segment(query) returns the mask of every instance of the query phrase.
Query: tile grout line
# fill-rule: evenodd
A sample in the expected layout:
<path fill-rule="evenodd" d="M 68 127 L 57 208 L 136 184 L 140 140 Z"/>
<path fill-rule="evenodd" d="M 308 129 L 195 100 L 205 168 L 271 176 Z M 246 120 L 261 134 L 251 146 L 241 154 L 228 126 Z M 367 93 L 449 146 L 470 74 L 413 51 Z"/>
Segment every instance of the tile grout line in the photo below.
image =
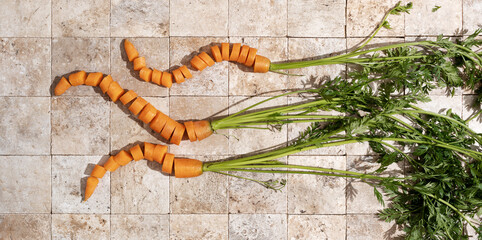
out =
<path fill-rule="evenodd" d="M 345 43 L 345 54 L 348 50 L 348 38 L 347 34 L 348 10 L 348 0 L 345 0 L 345 20 L 344 35 Z M 345 219 L 345 240 L 349 239 L 348 238 L 348 227 L 347 204 L 348 206 L 347 195 L 346 187 L 347 185 L 347 180 L 345 177 L 345 215 L 344 213 Z M 345 148 L 345 171 L 347 167 L 348 166 L 346 166 L 348 158 L 348 155 L 346 151 L 346 145 Z M 348 68 L 346 63 L 345 65 L 345 72 L 346 76 L 345 79 L 349 78 L 348 77 L 348 73 L 347 72 Z"/>
<path fill-rule="evenodd" d="M 168 5 L 168 21 L 169 25 L 168 44 L 168 69 L 170 69 L 171 63 L 171 35 L 172 31 L 171 26 L 171 0 L 169 0 Z M 171 178 L 168 178 L 168 208 L 167 212 L 168 218 L 168 234 L 167 239 L 171 239 L 171 209 L 171 190 L 172 192 L 171 185 Z M 167 91 L 168 105 L 169 105 L 168 110 L 168 116 L 171 116 L 171 91 L 170 87 Z M 172 149 L 170 148 L 172 147 L 168 146 L 168 150 Z"/>
<path fill-rule="evenodd" d="M 49 98 L 50 100 L 50 115 L 49 113 L 50 119 L 50 163 L 51 167 L 50 178 L 51 187 L 50 189 L 51 193 L 51 197 L 50 201 L 51 203 L 50 216 L 49 215 L 50 223 L 50 239 L 54 238 L 53 237 L 53 186 L 52 181 L 53 165 L 52 148 L 53 144 L 52 143 L 52 127 L 53 129 L 52 120 L 52 116 L 53 112 L 52 105 L 52 96 L 51 93 Z M 52 1 L 50 1 L 50 81 L 52 81 L 53 76 L 52 74 L 53 70 L 52 68 L 53 64 L 52 63 L 53 59 L 52 48 L 53 30 L 52 10 L 53 6 L 52 5 Z"/>
<path fill-rule="evenodd" d="M 109 71 L 112 75 L 112 31 L 111 27 L 112 11 L 112 2 L 113 1 L 109 0 L 109 32 Z M 109 238 L 112 239 L 112 175 L 113 174 L 109 173 Z M 111 152 L 112 138 L 112 103 L 113 102 L 109 101 L 109 139 L 108 141 L 109 145 L 108 150 L 109 148 L 109 153 Z"/>

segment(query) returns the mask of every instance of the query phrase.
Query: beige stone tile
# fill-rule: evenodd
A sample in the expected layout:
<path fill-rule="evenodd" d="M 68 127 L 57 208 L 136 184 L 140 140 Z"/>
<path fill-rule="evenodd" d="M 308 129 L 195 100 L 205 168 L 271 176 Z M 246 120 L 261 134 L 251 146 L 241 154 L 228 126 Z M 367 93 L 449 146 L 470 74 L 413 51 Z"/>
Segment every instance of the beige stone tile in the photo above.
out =
<path fill-rule="evenodd" d="M 147 83 L 143 80 L 139 78 L 139 72 L 133 70 L 133 64 L 128 61 L 124 48 L 124 38 L 111 38 L 111 74 L 114 80 L 119 82 L 120 85 L 125 89 L 133 90 L 142 97 L 149 96 L 168 96 L 168 89 L 151 82 Z M 140 56 L 145 57 L 147 66 L 151 68 L 155 68 L 161 71 L 166 71 L 169 67 L 169 38 L 129 38 L 138 51 Z"/>
<path fill-rule="evenodd" d="M 225 116 L 227 115 L 228 101 L 228 97 L 170 97 L 170 117 L 176 120 L 181 121 L 213 119 L 213 118 Z M 229 144 L 227 138 L 228 130 L 219 130 L 215 133 L 202 141 L 191 142 L 188 140 L 184 140 L 179 146 L 175 145 L 170 145 L 170 151 L 175 154 L 188 155 L 223 155 L 227 154 Z"/>
<path fill-rule="evenodd" d="M 50 215 L 46 214 L 34 214 L 30 215 L 16 214 L 9 215 L 0 215 L 0 239 L 51 239 L 51 224 Z"/>
<path fill-rule="evenodd" d="M 463 99 L 462 119 L 467 119 L 471 117 L 475 114 L 480 110 L 480 106 L 474 106 L 477 96 L 475 95 L 465 95 L 464 94 Z M 478 133 L 482 133 L 482 118 L 479 116 L 469 122 L 468 125 L 471 129 Z"/>
<path fill-rule="evenodd" d="M 122 149 L 126 150 L 135 145 L 143 142 L 158 143 L 165 143 L 166 141 L 157 133 L 150 128 L 149 124 L 145 124 L 130 112 L 127 107 L 118 102 L 119 103 L 111 103 L 111 122 L 110 126 L 111 138 L 111 150 L 114 152 L 119 151 Z M 169 114 L 169 99 L 164 97 L 145 97 L 144 99 L 153 105 L 157 109 L 167 115 Z"/>
<path fill-rule="evenodd" d="M 171 70 L 183 65 L 186 65 L 191 72 L 193 77 L 180 84 L 173 84 L 170 93 L 172 95 L 221 96 L 228 96 L 228 62 L 217 62 L 214 66 L 206 68 L 201 72 L 194 69 L 190 64 L 190 60 L 201 52 L 206 52 L 212 57 L 210 46 L 218 45 L 220 47 L 222 42 L 228 42 L 228 38 L 218 38 L 204 37 L 200 38 L 196 37 L 172 37 L 170 40 L 170 62 Z"/>
<path fill-rule="evenodd" d="M 109 57 L 109 40 L 106 38 L 53 38 L 52 41 L 52 90 L 63 75 L 67 78 L 72 71 L 73 72 L 82 70 L 88 72 L 102 72 L 105 74 L 109 74 L 110 70 Z M 89 95 L 93 95 L 98 96 L 103 95 L 99 88 L 96 88 L 89 86 L 82 85 L 69 88 L 63 95 L 78 95 L 82 96 Z"/>
<path fill-rule="evenodd" d="M 214 1 L 198 0 L 192 1 L 184 0 L 174 1 L 170 2 L 170 36 L 228 36 L 228 0 L 214 0 Z"/>
<path fill-rule="evenodd" d="M 171 214 L 170 217 L 170 239 L 175 240 L 186 240 L 209 239 L 217 240 L 218 239 L 228 239 L 228 214 Z"/>
<path fill-rule="evenodd" d="M 293 240 L 297 239 L 314 240 L 322 239 L 345 240 L 346 238 L 346 216 L 340 215 L 288 215 L 288 239 Z"/>
<path fill-rule="evenodd" d="M 438 35 L 442 34 L 449 35 L 460 34 L 462 27 L 462 0 L 428 0 L 424 1 L 413 1 L 413 10 L 410 10 L 410 15 L 405 15 L 405 35 Z M 441 6 L 436 12 L 432 12 L 432 9 L 436 6 Z"/>
<path fill-rule="evenodd" d="M 229 95 L 255 95 L 268 92 L 272 95 L 278 95 L 280 90 L 285 90 L 287 87 L 287 76 L 280 74 L 271 72 L 265 73 L 254 73 L 253 68 L 249 68 L 241 64 L 229 63 Z M 258 49 L 257 54 L 267 57 L 273 62 L 286 61 L 288 56 L 287 51 L 287 38 L 234 38 L 230 38 L 231 43 L 242 43 Z"/>
<path fill-rule="evenodd" d="M 111 239 L 152 239 L 169 239 L 169 215 L 111 215 Z"/>
<path fill-rule="evenodd" d="M 35 0 L 23 1 L 14 1 L 9 0 L 5 1 L 2 1 L 2 7 L 0 10 L 0 32 L 2 37 L 50 37 L 51 31 L 51 1 L 47 0 L 33 1 Z"/>
<path fill-rule="evenodd" d="M 70 239 L 74 240 L 89 239 L 110 239 L 110 220 L 109 215 L 77 214 L 52 214 L 52 239 Z"/>
<path fill-rule="evenodd" d="M 85 193 L 85 185 L 87 179 L 96 163 L 102 165 L 107 161 L 108 157 L 96 156 L 53 156 L 52 161 L 52 213 L 101 213 L 105 214 L 110 213 L 110 173 L 106 173 L 102 179 L 99 179 L 99 183 L 93 195 L 85 202 L 82 201 Z"/>
<path fill-rule="evenodd" d="M 115 0 L 111 2 L 110 30 L 112 37 L 164 37 L 169 36 L 169 1 L 137 1 Z"/>
<path fill-rule="evenodd" d="M 110 13 L 110 1 L 106 0 L 96 1 L 97 0 L 82 1 L 56 0 L 52 0 L 52 37 L 109 37 L 110 35 L 109 21 Z"/>
<path fill-rule="evenodd" d="M 286 36 L 287 32 L 287 0 L 265 1 L 254 1 L 232 0 L 229 3 L 229 36 Z"/>
<path fill-rule="evenodd" d="M 287 216 L 284 214 L 231 214 L 229 221 L 229 239 L 237 240 L 238 239 L 255 239 L 259 240 L 278 239 L 286 239 L 287 235 Z"/>
<path fill-rule="evenodd" d="M 346 2 L 343 0 L 305 0 L 301 1 L 297 0 L 288 0 L 288 35 L 298 37 L 345 37 L 345 14 Z"/>
<path fill-rule="evenodd" d="M 12 154 L 27 155 L 32 154 L 43 155 L 50 154 L 50 131 L 51 127 L 50 118 L 50 102 L 48 97 L 0 97 L 0 126 L 4 126 L 0 128 L 0 154 Z"/>
<path fill-rule="evenodd" d="M 376 239 L 389 239 L 387 240 L 403 239 L 403 233 L 397 225 L 393 222 L 388 223 L 379 219 L 376 215 L 347 215 L 347 239 L 359 240 Z"/>
<path fill-rule="evenodd" d="M 468 32 L 465 34 L 471 34 L 476 30 L 482 27 L 482 21 L 480 18 L 480 12 L 482 12 L 482 2 L 478 0 L 463 0 L 463 30 Z"/>
<path fill-rule="evenodd" d="M 133 162 L 127 165 L 121 167 L 115 172 L 111 173 L 111 213 L 130 214 L 142 214 L 147 213 L 164 214 L 169 212 L 169 177 L 161 173 L 161 165 L 155 162 L 143 161 Z"/>
<path fill-rule="evenodd" d="M 2 167 L 0 169 L 0 181 L 2 184 L 0 198 L 0 213 L 50 213 L 51 209 L 51 192 L 50 169 L 51 161 L 49 156 L 0 156 L 0 163 Z"/>
<path fill-rule="evenodd" d="M 449 109 L 451 109 L 453 113 L 454 113 L 460 116 L 462 115 L 462 95 L 457 95 L 453 97 L 447 96 L 439 96 L 435 95 L 435 96 L 431 95 L 433 96 L 430 96 L 431 100 L 430 102 L 425 102 L 414 104 L 418 107 L 422 109 L 427 111 L 431 111 L 437 113 L 444 113 Z"/>
<path fill-rule="evenodd" d="M 52 154 L 76 154 L 103 155 L 108 153 L 109 149 L 109 102 L 102 98 L 98 97 L 56 97 L 52 99 Z"/>
<path fill-rule="evenodd" d="M 37 38 L 4 38 L 0 40 L 0 65 L 3 66 L 0 75 L 0 82 L 3 83 L 0 92 L 0 96 L 50 96 L 49 88 L 50 86 L 50 40 Z"/>
<path fill-rule="evenodd" d="M 319 176 L 311 175 L 300 175 L 292 174 L 288 176 L 288 213 L 293 214 L 344 214 L 346 205 L 345 200 L 345 190 L 346 182 L 344 178 L 338 177 Z M 346 169 L 346 156 L 291 156 L 287 158 L 289 164 L 330 168 L 344 170 Z"/>
<path fill-rule="evenodd" d="M 370 147 L 368 142 L 359 142 L 355 143 L 345 144 L 346 154 L 349 155 L 360 156 L 365 155 L 369 155 L 373 156 L 374 155 L 378 155 Z"/>
<path fill-rule="evenodd" d="M 368 37 L 381 23 L 386 13 L 396 5 L 400 1 L 396 0 L 381 1 L 377 0 L 349 0 L 347 3 L 347 37 Z M 404 17 L 411 18 L 411 15 L 401 14 L 399 15 L 390 15 L 387 20 L 392 28 L 390 29 L 382 28 L 377 34 L 377 36 L 403 36 L 405 31 L 404 26 Z"/>

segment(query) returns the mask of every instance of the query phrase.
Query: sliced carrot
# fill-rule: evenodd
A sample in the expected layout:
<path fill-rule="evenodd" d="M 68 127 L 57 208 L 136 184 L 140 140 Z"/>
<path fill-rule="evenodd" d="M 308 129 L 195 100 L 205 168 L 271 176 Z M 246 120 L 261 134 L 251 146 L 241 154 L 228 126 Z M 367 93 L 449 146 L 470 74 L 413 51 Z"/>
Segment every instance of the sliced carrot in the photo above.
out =
<path fill-rule="evenodd" d="M 161 82 L 162 86 L 169 88 L 172 86 L 172 74 L 167 72 L 163 72 L 162 75 Z"/>
<path fill-rule="evenodd" d="M 171 174 L 173 169 L 174 154 L 168 153 L 166 153 L 164 159 L 161 171 L 168 174 Z"/>
<path fill-rule="evenodd" d="M 179 123 L 177 123 L 177 125 L 172 135 L 170 142 L 175 144 L 178 145 L 179 145 L 182 140 L 185 130 L 185 126 L 183 124 Z"/>
<path fill-rule="evenodd" d="M 125 39 L 124 42 L 124 47 L 128 58 L 130 62 L 131 62 L 139 56 L 139 54 L 135 47 L 134 46 L 129 40 Z"/>
<path fill-rule="evenodd" d="M 230 48 L 229 43 L 222 43 L 221 46 L 221 52 L 222 60 L 229 61 L 229 52 Z"/>
<path fill-rule="evenodd" d="M 216 45 L 211 47 L 211 52 L 215 61 L 217 62 L 221 62 L 223 60 L 222 57 L 221 52 L 218 46 Z"/>
<path fill-rule="evenodd" d="M 150 123 L 150 128 L 154 130 L 154 131 L 158 133 L 161 132 L 166 123 L 169 118 L 168 116 L 159 111 L 157 111 L 157 113 L 153 120 Z"/>
<path fill-rule="evenodd" d="M 154 161 L 159 162 L 157 163 L 162 164 L 164 159 L 165 155 L 167 152 L 168 147 L 167 146 L 158 144 L 159 145 L 156 145 L 154 149 L 153 156 Z"/>
<path fill-rule="evenodd" d="M 126 92 L 118 99 L 123 103 L 121 104 L 125 105 L 132 101 L 133 100 L 137 97 L 137 93 L 136 93 L 132 90 L 130 90 Z"/>
<path fill-rule="evenodd" d="M 59 95 L 63 94 L 66 90 L 72 86 L 67 80 L 65 77 L 62 77 L 58 84 L 56 86 L 54 90 L 55 95 L 59 96 Z"/>
<path fill-rule="evenodd" d="M 103 167 L 99 165 L 95 165 L 95 166 L 90 175 L 91 176 L 98 178 L 102 178 L 105 174 L 107 170 Z"/>
<path fill-rule="evenodd" d="M 209 66 L 211 67 L 212 66 L 215 64 L 214 60 L 205 52 L 201 52 L 198 56 Z"/>
<path fill-rule="evenodd" d="M 156 69 L 153 69 L 152 76 L 152 82 L 158 85 L 161 85 L 161 80 L 162 72 Z"/>
<path fill-rule="evenodd" d="M 198 70 L 200 71 L 204 70 L 207 66 L 207 64 L 198 56 L 194 56 L 191 60 L 190 62 L 192 66 L 193 67 Z"/>
<path fill-rule="evenodd" d="M 110 157 L 106 163 L 105 163 L 103 167 L 108 171 L 113 172 L 120 166 L 114 159 L 114 156 L 110 156 Z"/>
<path fill-rule="evenodd" d="M 69 81 L 72 86 L 76 86 L 84 84 L 86 79 L 87 75 L 85 71 L 78 71 L 80 72 L 73 73 L 69 75 Z"/>
<path fill-rule="evenodd" d="M 148 123 L 150 123 L 154 117 L 155 117 L 157 113 L 157 109 L 149 103 L 143 108 L 143 109 L 140 113 L 138 117 L 140 120 L 147 124 Z"/>
<path fill-rule="evenodd" d="M 129 149 L 129 151 L 131 155 L 135 161 L 138 161 L 144 158 L 144 155 L 141 149 L 140 145 L 136 144 L 138 145 L 136 145 Z"/>
<path fill-rule="evenodd" d="M 249 52 L 250 47 L 246 45 L 243 45 L 240 52 L 239 57 L 238 56 L 237 62 L 243 64 L 245 63 Z"/>
<path fill-rule="evenodd" d="M 166 123 L 162 131 L 161 130 L 161 135 L 164 139 L 169 140 L 173 132 L 174 131 L 177 124 L 177 122 L 169 118 Z"/>
<path fill-rule="evenodd" d="M 92 177 L 88 177 L 86 184 L 84 199 L 84 201 L 86 201 L 91 197 L 97 186 L 99 182 L 98 178 L 94 177 L 90 176 Z"/>
<path fill-rule="evenodd" d="M 126 165 L 133 160 L 133 158 L 131 154 L 123 150 L 118 153 L 118 154 L 114 156 L 114 160 L 120 165 L 122 166 Z"/>
<path fill-rule="evenodd" d="M 182 66 L 179 68 L 182 73 L 184 77 L 184 78 L 188 79 L 192 77 L 192 75 L 189 70 L 184 64 L 183 66 Z"/>
<path fill-rule="evenodd" d="M 188 137 L 189 138 L 191 142 L 193 142 L 197 140 L 197 138 L 195 134 L 193 122 L 191 121 L 187 121 L 189 122 L 184 122 L 184 124 Z"/>
<path fill-rule="evenodd" d="M 144 142 L 144 158 L 150 161 L 153 161 L 153 154 L 155 146 L 156 145 L 146 142 Z"/>
<path fill-rule="evenodd" d="M 124 94 L 125 90 L 115 81 L 113 81 L 110 85 L 108 90 L 107 93 L 113 102 L 115 102 Z"/>
<path fill-rule="evenodd" d="M 239 57 L 241 46 L 241 44 L 240 43 L 237 43 L 233 44 L 233 45 L 229 59 L 229 61 L 237 61 L 237 60 Z"/>
<path fill-rule="evenodd" d="M 103 76 L 103 73 L 99 72 L 94 72 L 96 73 L 89 73 L 85 81 L 85 85 L 92 86 L 98 86 L 102 80 Z"/>
<path fill-rule="evenodd" d="M 255 48 L 250 48 L 248 54 L 246 61 L 244 64 L 249 67 L 251 67 L 254 63 L 257 51 L 257 49 Z"/>
<path fill-rule="evenodd" d="M 197 121 L 193 122 L 194 129 L 197 139 L 200 141 L 205 138 L 211 135 L 213 132 L 210 125 L 210 122 L 205 120 L 201 120 L 203 121 Z"/>
<path fill-rule="evenodd" d="M 141 70 L 142 68 L 146 67 L 146 61 L 144 57 L 138 57 L 134 59 L 133 64 L 133 69 L 137 71 Z"/>
<path fill-rule="evenodd" d="M 103 93 L 106 93 L 108 90 L 110 85 L 113 81 L 112 77 L 109 75 L 107 75 L 107 76 L 103 78 L 103 79 L 99 85 Z"/>
<path fill-rule="evenodd" d="M 254 72 L 265 73 L 269 71 L 270 64 L 270 60 L 269 59 L 265 57 L 260 55 L 256 55 L 254 65 Z"/>
<path fill-rule="evenodd" d="M 184 77 L 180 69 L 176 69 L 172 71 L 172 74 L 176 82 L 177 83 L 181 83 L 185 81 Z"/>
<path fill-rule="evenodd" d="M 130 105 L 128 109 L 130 110 L 132 114 L 137 115 L 148 103 L 146 100 L 141 97 L 137 97 L 137 99 Z"/>
<path fill-rule="evenodd" d="M 153 70 L 149 69 L 151 68 L 144 67 L 140 70 L 139 74 L 140 78 L 145 81 L 148 82 L 150 82 L 152 77 Z"/>
<path fill-rule="evenodd" d="M 200 161 L 195 159 L 178 158 L 174 158 L 174 173 L 176 178 L 184 178 L 195 177 L 201 175 L 203 172 L 202 167 L 203 169 L 203 162 Z"/>

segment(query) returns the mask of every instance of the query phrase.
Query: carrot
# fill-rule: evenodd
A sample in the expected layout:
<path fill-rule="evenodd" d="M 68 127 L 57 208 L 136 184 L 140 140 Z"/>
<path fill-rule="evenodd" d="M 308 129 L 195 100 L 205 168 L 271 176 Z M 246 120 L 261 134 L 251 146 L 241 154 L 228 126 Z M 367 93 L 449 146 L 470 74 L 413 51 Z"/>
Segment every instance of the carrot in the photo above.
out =
<path fill-rule="evenodd" d="M 108 91 L 110 85 L 113 81 L 112 77 L 109 75 L 107 75 L 107 76 L 103 78 L 103 79 L 99 85 L 101 89 L 104 94 Z"/>
<path fill-rule="evenodd" d="M 201 120 L 203 121 L 197 121 L 193 122 L 194 129 L 197 139 L 200 141 L 205 138 L 209 136 L 213 133 L 213 131 L 210 125 L 210 122 L 205 120 Z"/>
<path fill-rule="evenodd" d="M 192 66 L 193 67 L 198 70 L 200 71 L 204 70 L 207 66 L 206 62 L 205 62 L 198 56 L 194 56 L 191 60 L 190 62 Z"/>
<path fill-rule="evenodd" d="M 256 55 L 254 65 L 254 72 L 265 73 L 269 71 L 270 65 L 270 61 L 269 59 L 265 57 L 260 55 Z"/>
<path fill-rule="evenodd" d="M 153 130 L 158 133 L 162 131 L 162 127 L 163 129 L 165 124 L 166 125 L 167 120 L 169 117 L 165 114 L 160 111 L 157 111 L 157 113 L 153 120 L 152 118 L 151 124 L 149 124 L 149 127 Z"/>
<path fill-rule="evenodd" d="M 237 62 L 243 64 L 246 62 L 248 54 L 250 47 L 246 45 L 243 45 L 240 52 L 239 57 L 238 56 Z"/>
<path fill-rule="evenodd" d="M 156 145 L 154 149 L 153 156 L 154 161 L 159 162 L 157 163 L 162 164 L 164 159 L 165 155 L 167 152 L 168 147 L 167 146 L 158 144 L 159 145 Z"/>
<path fill-rule="evenodd" d="M 115 161 L 113 156 L 110 156 L 110 157 L 106 163 L 105 163 L 103 167 L 108 171 L 113 172 L 117 169 L 120 165 Z"/>
<path fill-rule="evenodd" d="M 254 63 L 257 51 L 257 49 L 255 48 L 250 48 L 248 54 L 246 61 L 244 64 L 248 67 L 251 67 Z"/>
<path fill-rule="evenodd" d="M 137 71 L 141 70 L 142 68 L 146 67 L 146 61 L 144 57 L 137 57 L 139 58 L 135 58 L 133 62 L 133 69 Z"/>
<path fill-rule="evenodd" d="M 73 73 L 69 75 L 69 81 L 72 86 L 84 85 L 87 75 L 85 71 L 78 71 L 80 72 Z"/>
<path fill-rule="evenodd" d="M 137 99 L 130 105 L 128 109 L 135 115 L 139 114 L 139 112 L 149 103 L 146 100 L 141 97 L 137 97 Z"/>
<path fill-rule="evenodd" d="M 169 140 L 173 132 L 174 131 L 177 124 L 177 122 L 169 118 L 166 123 L 162 131 L 161 130 L 161 135 L 164 139 Z"/>
<path fill-rule="evenodd" d="M 221 46 L 221 52 L 222 60 L 229 61 L 229 52 L 230 48 L 229 43 L 222 43 Z"/>
<path fill-rule="evenodd" d="M 150 68 L 144 67 L 140 70 L 139 74 L 140 78 L 145 81 L 148 82 L 152 81 L 151 80 L 153 71 Z"/>
<path fill-rule="evenodd" d="M 178 145 L 179 145 L 183 137 L 185 130 L 185 126 L 183 124 L 179 123 L 176 122 L 176 126 L 171 138 L 170 142 L 175 144 Z"/>
<path fill-rule="evenodd" d="M 162 75 L 161 82 L 162 86 L 169 88 L 172 86 L 172 74 L 167 72 L 163 72 Z"/>
<path fill-rule="evenodd" d="M 140 145 L 136 144 L 138 145 L 136 145 L 129 149 L 129 151 L 131 155 L 135 161 L 138 161 L 144 158 L 144 155 L 141 149 Z"/>
<path fill-rule="evenodd" d="M 221 52 L 218 46 L 216 45 L 211 47 L 211 52 L 215 61 L 217 62 L 221 62 L 223 60 L 222 57 Z"/>
<path fill-rule="evenodd" d="M 193 142 L 197 140 L 197 138 L 195 134 L 193 122 L 191 121 L 187 121 L 189 122 L 184 122 L 184 124 L 188 137 L 189 138 L 191 142 Z"/>
<path fill-rule="evenodd" d="M 86 184 L 84 199 L 84 201 L 86 201 L 91 197 L 99 182 L 99 180 L 95 177 L 90 176 L 92 177 L 88 177 Z"/>
<path fill-rule="evenodd" d="M 201 52 L 198 56 L 210 67 L 214 65 L 215 63 L 213 59 L 205 52 Z"/>
<path fill-rule="evenodd" d="M 85 81 L 85 85 L 92 86 L 98 86 L 102 80 L 103 76 L 103 73 L 99 72 L 94 72 L 96 73 L 89 73 Z"/>
<path fill-rule="evenodd" d="M 130 153 L 127 152 L 123 150 L 118 153 L 118 154 L 114 156 L 114 161 L 116 161 L 119 165 L 124 166 L 126 165 L 133 160 L 133 158 Z"/>
<path fill-rule="evenodd" d="M 146 142 L 144 142 L 144 158 L 150 161 L 153 161 L 153 154 L 155 146 L 154 144 Z"/>
<path fill-rule="evenodd" d="M 166 153 L 164 159 L 161 171 L 168 174 L 171 174 L 173 169 L 173 165 L 174 155 L 170 153 Z"/>
<path fill-rule="evenodd" d="M 108 90 L 107 93 L 113 102 L 115 102 L 124 94 L 125 90 L 115 81 L 113 81 L 110 85 Z"/>
<path fill-rule="evenodd" d="M 128 104 L 130 102 L 136 98 L 137 98 L 137 94 L 132 90 L 130 90 L 126 92 L 118 99 L 122 102 L 123 106 L 124 105 Z"/>
<path fill-rule="evenodd" d="M 180 69 L 176 69 L 172 71 L 172 74 L 176 82 L 177 83 L 181 83 L 185 81 L 184 77 Z"/>
<path fill-rule="evenodd" d="M 233 44 L 233 45 L 229 59 L 229 61 L 237 61 L 238 58 L 240 53 L 241 44 L 240 43 L 237 43 Z"/>
<path fill-rule="evenodd" d="M 161 85 L 161 80 L 162 72 L 156 69 L 153 69 L 152 76 L 152 82 L 158 85 Z"/>
<path fill-rule="evenodd" d="M 155 117 L 157 113 L 157 109 L 154 107 L 149 103 L 147 103 L 147 104 L 140 113 L 138 117 L 140 120 L 147 124 L 148 123 L 150 123 L 154 117 Z"/>
<path fill-rule="evenodd" d="M 62 77 L 58 84 L 56 86 L 54 90 L 54 94 L 58 96 L 63 94 L 66 90 L 72 86 L 67 80 L 65 77 Z"/>
<path fill-rule="evenodd" d="M 105 174 L 107 170 L 103 167 L 99 165 L 95 165 L 95 166 L 90 175 L 90 176 L 98 178 L 102 178 Z"/>
<path fill-rule="evenodd" d="M 189 70 L 184 64 L 183 66 L 182 66 L 179 68 L 185 78 L 188 79 L 192 77 L 192 75 Z"/>
<path fill-rule="evenodd" d="M 201 175 L 203 172 L 203 162 L 200 161 L 195 159 L 177 158 L 175 159 L 174 160 L 174 173 L 176 178 L 184 178 L 195 177 Z"/>
<path fill-rule="evenodd" d="M 129 40 L 125 39 L 124 42 L 124 47 L 128 58 L 130 62 L 131 62 L 139 56 L 139 54 L 135 47 L 134 46 Z"/>

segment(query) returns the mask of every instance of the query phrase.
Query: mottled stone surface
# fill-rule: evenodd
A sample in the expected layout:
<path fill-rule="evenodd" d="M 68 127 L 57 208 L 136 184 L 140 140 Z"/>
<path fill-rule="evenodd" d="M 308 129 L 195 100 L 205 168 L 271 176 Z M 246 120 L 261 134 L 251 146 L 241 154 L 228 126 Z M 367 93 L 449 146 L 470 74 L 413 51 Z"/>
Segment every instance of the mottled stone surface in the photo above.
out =
<path fill-rule="evenodd" d="M 451 97 L 449 96 L 432 96 L 434 95 L 430 96 L 431 101 L 427 102 L 417 103 L 416 106 L 423 109 L 423 110 L 430 111 L 437 113 L 444 113 L 448 110 L 451 109 L 452 112 L 459 115 L 460 117 L 462 114 L 462 96 L 460 95 Z"/>
<path fill-rule="evenodd" d="M 229 0 L 229 36 L 286 36 L 287 30 L 287 0 L 259 1 L 233 0 Z"/>
<path fill-rule="evenodd" d="M 144 240 L 153 239 L 169 239 L 169 215 L 111 215 L 111 239 L 146 239 Z"/>
<path fill-rule="evenodd" d="M 288 218 L 288 239 L 293 240 L 297 239 L 316 240 L 322 239 L 345 240 L 346 238 L 346 216 L 342 215 L 289 215 Z"/>
<path fill-rule="evenodd" d="M 288 35 L 295 37 L 345 37 L 345 26 L 346 22 L 345 17 L 345 8 L 346 2 L 343 0 L 288 0 Z"/>
<path fill-rule="evenodd" d="M 280 239 L 286 239 L 287 233 L 287 216 L 284 214 L 238 214 L 234 215 L 230 215 L 229 224 L 229 239 L 237 240 L 246 239 L 254 240 L 255 239 L 259 240 Z"/>
<path fill-rule="evenodd" d="M 171 36 L 228 36 L 228 0 L 179 0 L 170 2 L 170 20 Z"/>
<path fill-rule="evenodd" d="M 482 21 L 480 18 L 480 12 L 482 12 L 482 1 L 476 0 L 463 0 L 463 30 L 468 32 L 464 34 L 471 34 L 476 30 L 482 27 Z"/>
<path fill-rule="evenodd" d="M 346 229 L 347 239 L 359 240 L 376 239 L 380 239 L 395 240 L 404 239 L 402 230 L 396 225 L 392 222 L 388 223 L 380 220 L 376 215 L 347 215 L 346 221 L 347 231 Z"/>
<path fill-rule="evenodd" d="M 410 10 L 410 15 L 405 16 L 405 35 L 438 35 L 442 34 L 449 35 L 460 35 L 462 27 L 462 4 L 463 0 L 426 0 L 424 1 L 413 1 L 413 10 Z M 437 6 L 441 6 L 437 11 L 433 12 L 433 9 Z"/>
<path fill-rule="evenodd" d="M 475 114 L 480 110 L 480 107 L 474 107 L 474 104 L 478 96 L 474 95 L 464 95 L 463 98 L 463 108 L 462 119 L 467 119 L 471 117 Z M 475 118 L 468 123 L 468 126 L 476 132 L 478 133 L 482 132 L 482 120 L 480 116 Z"/>
<path fill-rule="evenodd" d="M 51 216 L 48 214 L 33 214 L 29 215 L 19 214 L 13 214 L 9 215 L 0 215 L 0 239 L 51 239 Z"/>
<path fill-rule="evenodd" d="M 170 217 L 170 239 L 177 240 L 186 240 L 209 239 L 217 240 L 224 239 L 228 238 L 228 214 L 171 214 Z"/>
<path fill-rule="evenodd" d="M 74 240 L 91 239 L 96 239 L 105 240 L 110 239 L 110 219 L 109 215 L 87 214 L 52 214 L 52 239 L 70 239 Z"/>
<path fill-rule="evenodd" d="M 375 0 L 347 0 L 347 37 L 366 37 L 373 33 L 373 32 L 381 23 L 385 14 L 399 2 L 398 0 L 379 1 Z M 405 30 L 404 19 L 413 17 L 410 15 L 399 14 L 401 15 L 390 15 L 388 19 L 387 19 L 392 29 L 382 28 L 377 34 L 377 36 L 403 36 Z"/>
<path fill-rule="evenodd" d="M 6 1 L 2 1 L 2 6 L 0 9 L 0 37 L 50 37 L 51 33 L 51 0 L 39 0 L 17 1 L 8 0 Z"/>

